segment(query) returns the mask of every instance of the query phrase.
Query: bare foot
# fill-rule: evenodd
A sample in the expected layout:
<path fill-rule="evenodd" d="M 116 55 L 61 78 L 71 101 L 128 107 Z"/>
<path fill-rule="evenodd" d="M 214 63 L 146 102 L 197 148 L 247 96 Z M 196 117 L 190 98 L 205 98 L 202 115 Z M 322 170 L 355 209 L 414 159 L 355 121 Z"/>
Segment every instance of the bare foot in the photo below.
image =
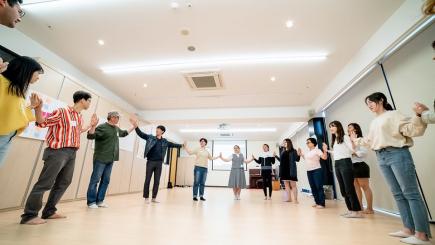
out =
<path fill-rule="evenodd" d="M 47 223 L 47 221 L 38 217 L 35 218 L 30 220 L 22 224 L 31 225 L 38 225 Z"/>
<path fill-rule="evenodd" d="M 317 206 L 317 204 L 312 205 L 313 208 L 316 208 Z"/>
<path fill-rule="evenodd" d="M 298 200 L 295 200 L 294 204 L 295 202 L 295 204 L 299 204 Z"/>
<path fill-rule="evenodd" d="M 319 209 L 324 209 L 325 207 L 326 206 L 316 205 L 316 208 Z"/>
<path fill-rule="evenodd" d="M 47 218 L 48 219 L 62 219 L 66 218 L 66 216 L 61 214 L 56 213 Z"/>
<path fill-rule="evenodd" d="M 362 212 L 365 214 L 374 214 L 374 210 L 370 209 L 372 210 L 367 209 Z"/>

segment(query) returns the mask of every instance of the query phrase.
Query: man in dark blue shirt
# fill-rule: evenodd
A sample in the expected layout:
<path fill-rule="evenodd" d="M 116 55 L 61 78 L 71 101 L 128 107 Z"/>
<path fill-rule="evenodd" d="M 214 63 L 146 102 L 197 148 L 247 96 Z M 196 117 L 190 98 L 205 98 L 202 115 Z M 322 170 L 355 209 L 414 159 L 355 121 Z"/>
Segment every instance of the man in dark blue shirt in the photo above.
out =
<path fill-rule="evenodd" d="M 144 185 L 143 196 L 148 204 L 149 202 L 149 190 L 151 178 L 154 173 L 154 180 L 152 196 L 152 202 L 157 203 L 156 199 L 159 187 L 160 180 L 162 169 L 162 164 L 165 158 L 166 153 L 168 148 L 181 148 L 183 145 L 170 142 L 163 138 L 163 135 L 167 129 L 161 125 L 157 126 L 156 131 L 156 136 L 151 135 L 143 133 L 139 128 L 137 119 L 130 118 L 130 121 L 135 129 L 138 136 L 146 141 L 144 156 L 147 160 L 146 172 L 146 176 Z"/>

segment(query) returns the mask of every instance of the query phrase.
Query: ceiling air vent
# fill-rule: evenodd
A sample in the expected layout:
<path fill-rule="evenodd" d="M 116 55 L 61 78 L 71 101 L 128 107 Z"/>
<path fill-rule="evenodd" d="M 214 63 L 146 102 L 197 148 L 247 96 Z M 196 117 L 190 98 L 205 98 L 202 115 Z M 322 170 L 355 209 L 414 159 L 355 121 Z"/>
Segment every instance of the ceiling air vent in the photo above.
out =
<path fill-rule="evenodd" d="M 189 72 L 183 73 L 185 78 L 187 81 L 190 87 L 195 90 L 211 90 L 222 89 L 223 87 L 222 78 L 221 74 L 217 71 L 206 71 L 204 72 Z"/>
<path fill-rule="evenodd" d="M 219 133 L 220 137 L 231 137 L 234 135 L 231 133 L 220 133 L 220 135 Z"/>

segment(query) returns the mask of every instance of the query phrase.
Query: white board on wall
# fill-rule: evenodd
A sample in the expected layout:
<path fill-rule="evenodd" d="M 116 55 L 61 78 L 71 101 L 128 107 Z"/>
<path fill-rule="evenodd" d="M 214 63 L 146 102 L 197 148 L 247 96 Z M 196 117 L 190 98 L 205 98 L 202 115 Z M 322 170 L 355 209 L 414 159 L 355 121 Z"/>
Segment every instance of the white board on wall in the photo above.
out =
<path fill-rule="evenodd" d="M 34 92 L 38 94 L 39 96 L 43 101 L 43 105 L 42 109 L 44 117 L 48 117 L 53 111 L 59 108 L 66 107 L 67 105 L 66 103 L 46 95 L 42 93 L 30 90 L 29 90 L 27 95 L 26 98 L 26 103 L 30 105 L 30 95 Z M 34 122 L 30 122 L 29 125 L 19 136 L 24 138 L 28 138 L 40 140 L 45 140 L 45 137 L 48 131 L 48 128 L 40 128 L 36 126 Z"/>

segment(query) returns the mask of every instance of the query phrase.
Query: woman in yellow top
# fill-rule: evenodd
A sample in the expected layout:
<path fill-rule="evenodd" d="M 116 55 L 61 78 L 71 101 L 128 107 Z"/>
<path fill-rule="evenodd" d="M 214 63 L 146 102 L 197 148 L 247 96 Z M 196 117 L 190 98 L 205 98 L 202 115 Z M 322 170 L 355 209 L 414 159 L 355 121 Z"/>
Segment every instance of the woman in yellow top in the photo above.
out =
<path fill-rule="evenodd" d="M 199 192 L 200 200 L 205 201 L 204 195 L 204 191 L 205 185 L 208 169 L 208 160 L 215 160 L 220 157 L 215 157 L 213 158 L 211 154 L 207 151 L 206 147 L 207 143 L 207 139 L 201 137 L 200 142 L 200 147 L 192 151 L 188 148 L 186 143 L 184 143 L 184 148 L 189 155 L 196 155 L 195 165 L 194 170 L 194 175 L 193 196 L 193 200 L 198 202 L 198 190 Z"/>
<path fill-rule="evenodd" d="M 36 94 L 32 93 L 30 106 L 26 106 L 25 98 L 29 85 L 38 81 L 39 75 L 43 73 L 43 69 L 38 62 L 31 58 L 22 56 L 12 60 L 7 67 L 7 69 L 0 74 L 0 115 L 2 115 L 0 123 L 0 167 L 1 167 L 9 148 L 12 138 L 20 133 L 28 126 L 29 122 L 36 120 L 31 110 L 41 110 L 42 106 L 42 101 Z"/>

